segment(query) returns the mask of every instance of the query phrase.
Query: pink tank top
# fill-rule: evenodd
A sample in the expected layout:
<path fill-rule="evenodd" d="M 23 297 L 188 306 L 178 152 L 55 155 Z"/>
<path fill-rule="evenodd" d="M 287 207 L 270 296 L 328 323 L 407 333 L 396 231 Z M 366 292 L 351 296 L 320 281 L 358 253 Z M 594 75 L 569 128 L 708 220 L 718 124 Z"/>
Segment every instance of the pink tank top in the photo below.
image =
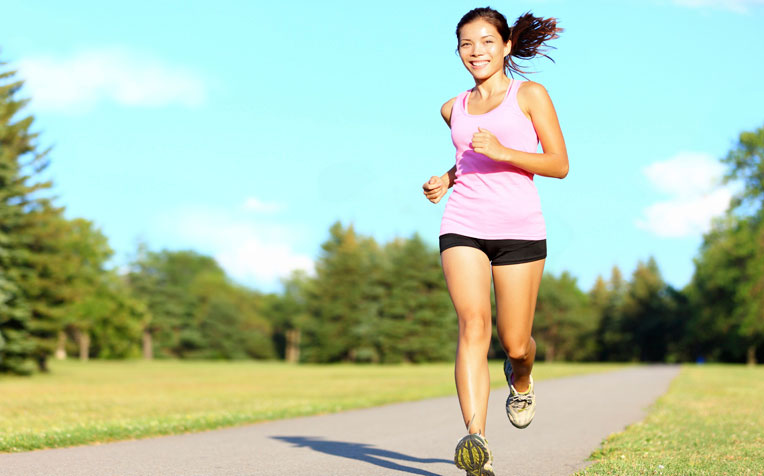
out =
<path fill-rule="evenodd" d="M 474 115 L 467 112 L 469 90 L 459 95 L 454 103 L 451 116 L 451 136 L 456 149 L 456 179 L 442 218 L 440 234 L 454 233 L 481 239 L 516 239 L 537 240 L 546 239 L 546 230 L 538 193 L 533 180 L 533 174 L 504 162 L 498 162 L 474 151 L 470 146 L 472 137 L 480 127 L 489 131 L 507 148 L 533 153 L 537 152 L 538 138 L 532 123 L 519 108 L 517 101 L 517 91 L 522 82 L 513 79 L 502 103 L 494 109 L 484 114 Z"/>

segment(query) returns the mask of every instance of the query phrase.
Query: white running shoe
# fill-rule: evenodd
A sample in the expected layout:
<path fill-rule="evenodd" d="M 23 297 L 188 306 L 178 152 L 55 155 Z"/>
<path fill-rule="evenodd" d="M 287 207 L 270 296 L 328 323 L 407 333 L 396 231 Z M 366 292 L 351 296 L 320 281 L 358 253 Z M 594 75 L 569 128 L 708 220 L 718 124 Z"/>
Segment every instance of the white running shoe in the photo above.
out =
<path fill-rule="evenodd" d="M 531 375 L 529 389 L 524 394 L 517 391 L 512 383 L 512 371 L 509 359 L 506 359 L 504 367 L 505 374 L 509 386 L 510 392 L 506 402 L 506 412 L 510 422 L 517 428 L 522 429 L 526 428 L 532 421 L 535 415 L 536 403 L 533 379 Z"/>

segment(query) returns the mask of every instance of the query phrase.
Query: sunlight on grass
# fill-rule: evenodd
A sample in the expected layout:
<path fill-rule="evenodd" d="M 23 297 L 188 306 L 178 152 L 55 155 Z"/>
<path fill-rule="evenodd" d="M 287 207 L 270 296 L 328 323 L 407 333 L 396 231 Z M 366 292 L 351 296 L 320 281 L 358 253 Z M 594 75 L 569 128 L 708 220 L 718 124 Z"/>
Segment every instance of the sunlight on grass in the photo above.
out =
<path fill-rule="evenodd" d="M 454 394 L 453 365 L 449 363 L 414 365 L 291 365 L 280 362 L 161 361 L 51 361 L 51 374 L 28 377 L 0 376 L 0 451 L 9 452 L 187 432 L 289 417 L 332 412 L 404 401 Z M 563 376 L 612 370 L 620 367 L 612 364 L 540 364 L 534 368 L 534 378 L 538 380 Z M 492 386 L 504 385 L 501 362 L 491 362 Z"/>
<path fill-rule="evenodd" d="M 668 393 L 659 399 L 643 422 L 630 426 L 625 432 L 612 436 L 591 456 L 598 462 L 577 475 L 731 475 L 764 475 L 764 366 L 750 367 L 727 365 L 683 366 L 681 373 L 672 384 Z"/>

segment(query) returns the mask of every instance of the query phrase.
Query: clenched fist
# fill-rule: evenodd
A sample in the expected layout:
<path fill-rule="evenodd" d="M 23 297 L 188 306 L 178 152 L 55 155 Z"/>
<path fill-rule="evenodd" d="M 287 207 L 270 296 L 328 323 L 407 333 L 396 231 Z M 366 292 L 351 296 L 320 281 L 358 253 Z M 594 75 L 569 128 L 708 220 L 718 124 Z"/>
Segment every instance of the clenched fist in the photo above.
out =
<path fill-rule="evenodd" d="M 479 132 L 475 133 L 472 138 L 472 147 L 474 151 L 482 154 L 494 160 L 500 160 L 504 148 L 493 134 L 488 130 L 478 127 Z"/>
<path fill-rule="evenodd" d="M 433 203 L 437 204 L 440 200 L 446 193 L 448 189 L 448 184 L 445 183 L 441 177 L 436 176 L 432 176 L 423 186 L 424 195 Z"/>

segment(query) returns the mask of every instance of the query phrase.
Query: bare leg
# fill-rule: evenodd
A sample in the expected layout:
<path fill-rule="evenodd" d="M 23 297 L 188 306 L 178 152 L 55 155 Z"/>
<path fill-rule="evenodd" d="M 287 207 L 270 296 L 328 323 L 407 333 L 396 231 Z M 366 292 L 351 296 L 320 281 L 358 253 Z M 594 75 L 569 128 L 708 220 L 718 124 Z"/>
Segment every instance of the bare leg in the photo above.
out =
<path fill-rule="evenodd" d="M 470 434 L 481 432 L 484 436 L 490 383 L 487 359 L 492 329 L 490 295 L 490 264 L 486 255 L 476 248 L 457 246 L 445 250 L 442 254 L 442 263 L 447 286 L 458 317 L 459 333 L 455 369 L 455 378 L 458 396 L 465 424 Z"/>
<path fill-rule="evenodd" d="M 497 329 L 499 337 L 512 365 L 515 389 L 519 392 L 523 392 L 527 390 L 530 384 L 530 376 L 535 358 L 536 348 L 535 342 L 531 336 L 531 332 L 537 298 L 545 260 L 532 261 L 534 262 L 511 265 L 493 266 L 493 272 L 497 311 Z"/>

